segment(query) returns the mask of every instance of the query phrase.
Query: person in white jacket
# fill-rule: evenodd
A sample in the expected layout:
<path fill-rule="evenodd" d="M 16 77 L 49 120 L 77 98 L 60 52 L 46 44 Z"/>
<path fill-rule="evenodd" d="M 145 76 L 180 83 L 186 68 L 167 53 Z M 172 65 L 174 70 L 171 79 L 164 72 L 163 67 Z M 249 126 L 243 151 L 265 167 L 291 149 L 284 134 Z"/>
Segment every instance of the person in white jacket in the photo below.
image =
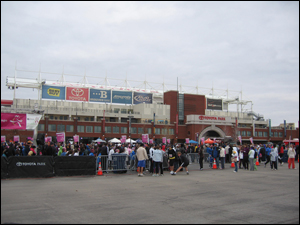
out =
<path fill-rule="evenodd" d="M 238 172 L 238 164 L 239 160 L 238 151 L 236 145 L 234 145 L 232 153 L 232 159 L 234 159 L 235 169 L 233 172 Z"/>
<path fill-rule="evenodd" d="M 250 171 L 254 171 L 254 156 L 255 154 L 254 147 L 251 147 L 251 148 L 248 154 L 250 163 Z"/>
<path fill-rule="evenodd" d="M 277 162 L 278 152 L 278 148 L 277 146 L 273 148 L 272 148 L 270 153 L 271 165 L 271 169 L 273 170 L 275 170 L 273 169 L 277 170 Z M 273 168 L 274 165 L 274 169 Z"/>
<path fill-rule="evenodd" d="M 296 169 L 295 166 L 295 160 L 296 152 L 293 145 L 292 144 L 289 148 L 288 152 L 287 153 L 288 157 L 289 157 L 288 162 L 288 166 L 289 170 L 292 164 L 292 168 L 295 169 Z"/>
<path fill-rule="evenodd" d="M 161 162 L 163 158 L 163 154 L 164 152 L 160 149 L 162 148 L 159 148 L 155 147 L 153 151 L 153 155 L 152 158 L 155 165 L 155 175 L 154 172 L 152 176 L 159 176 L 159 170 L 161 170 L 162 169 L 161 164 Z"/>
<path fill-rule="evenodd" d="M 224 147 L 226 146 L 221 146 L 220 151 L 220 156 L 221 164 L 221 168 L 219 169 L 225 169 L 225 148 Z"/>

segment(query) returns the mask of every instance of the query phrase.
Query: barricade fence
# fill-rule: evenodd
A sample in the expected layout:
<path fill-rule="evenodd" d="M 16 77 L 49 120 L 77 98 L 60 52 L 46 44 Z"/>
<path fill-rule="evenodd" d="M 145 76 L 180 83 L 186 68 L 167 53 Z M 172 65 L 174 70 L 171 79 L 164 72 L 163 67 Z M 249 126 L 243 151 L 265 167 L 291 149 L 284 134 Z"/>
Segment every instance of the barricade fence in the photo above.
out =
<path fill-rule="evenodd" d="M 1 179 L 12 178 L 42 177 L 86 175 L 96 175 L 99 168 L 99 162 L 101 162 L 101 168 L 103 172 L 125 173 L 129 170 L 133 171 L 137 171 L 137 159 L 135 154 L 132 158 L 126 154 L 122 154 L 103 155 L 96 158 L 93 156 L 37 156 L 27 157 L 29 156 L 14 156 L 7 159 L 5 157 L 1 157 Z M 188 153 L 186 155 L 191 163 L 199 163 L 199 157 L 198 153 Z M 169 167 L 167 156 L 163 156 L 163 169 L 168 171 Z M 146 165 L 145 170 L 150 170 L 151 162 L 148 154 L 148 160 L 146 160 Z M 208 154 L 205 154 L 204 162 L 208 162 Z"/>

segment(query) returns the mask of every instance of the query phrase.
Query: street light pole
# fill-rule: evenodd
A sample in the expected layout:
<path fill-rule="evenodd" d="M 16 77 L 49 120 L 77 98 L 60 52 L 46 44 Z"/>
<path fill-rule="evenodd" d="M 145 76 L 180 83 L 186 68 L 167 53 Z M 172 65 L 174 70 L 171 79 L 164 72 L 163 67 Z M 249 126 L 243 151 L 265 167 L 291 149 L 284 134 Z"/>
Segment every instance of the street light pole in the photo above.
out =
<path fill-rule="evenodd" d="M 131 110 L 129 113 L 128 119 L 129 117 L 129 137 L 131 143 L 131 118 L 135 117 L 133 116 L 131 116 Z"/>

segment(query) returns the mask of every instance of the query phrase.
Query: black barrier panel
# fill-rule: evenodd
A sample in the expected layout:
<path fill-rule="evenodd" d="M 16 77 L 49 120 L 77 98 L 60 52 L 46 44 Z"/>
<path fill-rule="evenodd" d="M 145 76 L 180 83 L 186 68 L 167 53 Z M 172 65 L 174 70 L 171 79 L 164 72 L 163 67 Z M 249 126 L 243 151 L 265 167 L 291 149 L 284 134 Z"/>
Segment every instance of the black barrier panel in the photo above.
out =
<path fill-rule="evenodd" d="M 54 167 L 55 175 L 58 176 L 65 176 L 84 175 L 95 175 L 96 173 L 96 158 L 93 156 L 58 156 L 54 158 Z"/>
<path fill-rule="evenodd" d="M 51 156 L 16 156 L 12 157 L 9 157 L 8 162 L 8 177 L 11 178 L 17 178 L 36 177 L 52 177 L 54 176 L 53 171 L 53 157 Z"/>
<path fill-rule="evenodd" d="M 8 161 L 7 158 L 3 157 L 1 157 L 1 179 L 3 179 L 7 178 L 8 168 L 7 170 L 8 165 L 8 163 L 7 165 Z"/>

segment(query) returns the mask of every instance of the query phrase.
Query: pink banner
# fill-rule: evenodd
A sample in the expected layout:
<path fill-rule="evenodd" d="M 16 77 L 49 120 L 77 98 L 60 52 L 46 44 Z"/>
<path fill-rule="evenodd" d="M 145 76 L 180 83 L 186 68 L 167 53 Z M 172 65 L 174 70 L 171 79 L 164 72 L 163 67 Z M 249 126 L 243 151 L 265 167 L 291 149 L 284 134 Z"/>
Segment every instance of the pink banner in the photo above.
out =
<path fill-rule="evenodd" d="M 60 132 L 62 133 L 56 133 L 57 141 L 58 142 L 65 142 L 65 132 Z"/>
<path fill-rule="evenodd" d="M 74 143 L 79 142 L 79 135 L 74 135 L 76 136 L 73 136 Z"/>
<path fill-rule="evenodd" d="M 202 144 L 204 144 L 205 140 L 205 138 L 203 136 L 201 139 Z"/>
<path fill-rule="evenodd" d="M 8 113 L 1 113 L 1 129 L 26 129 L 26 114 Z"/>
<path fill-rule="evenodd" d="M 121 143 L 125 143 L 126 141 L 127 136 L 126 135 L 122 135 L 121 137 L 121 141 L 120 139 Z"/>
<path fill-rule="evenodd" d="M 1 142 L 5 142 L 6 140 L 6 136 L 1 136 Z"/>
<path fill-rule="evenodd" d="M 151 144 L 153 144 L 153 139 L 150 139 L 149 142 Z"/>
<path fill-rule="evenodd" d="M 45 143 L 50 142 L 52 141 L 52 137 L 51 136 L 49 137 L 45 137 Z"/>
<path fill-rule="evenodd" d="M 144 143 L 148 143 L 149 142 L 148 139 L 149 141 L 148 135 L 149 134 L 142 134 L 142 142 Z"/>
<path fill-rule="evenodd" d="M 167 143 L 170 144 L 170 139 L 167 139 Z"/>
<path fill-rule="evenodd" d="M 13 137 L 14 142 L 20 142 L 20 138 L 19 135 Z"/>
<path fill-rule="evenodd" d="M 166 137 L 162 137 L 162 143 L 166 144 Z"/>
<path fill-rule="evenodd" d="M 186 138 L 186 143 L 189 143 L 189 138 Z"/>

